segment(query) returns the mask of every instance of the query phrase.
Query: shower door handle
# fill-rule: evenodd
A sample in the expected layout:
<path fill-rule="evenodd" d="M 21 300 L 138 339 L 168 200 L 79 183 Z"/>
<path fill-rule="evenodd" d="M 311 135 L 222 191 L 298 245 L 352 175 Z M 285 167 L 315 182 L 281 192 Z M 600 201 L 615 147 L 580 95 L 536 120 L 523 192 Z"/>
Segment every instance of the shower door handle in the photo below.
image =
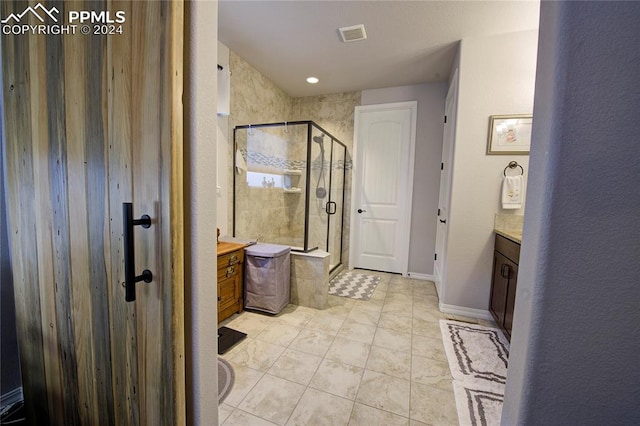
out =
<path fill-rule="evenodd" d="M 328 215 L 333 215 L 335 214 L 337 210 L 337 206 L 335 202 L 329 201 L 331 202 L 327 202 L 325 206 L 325 210 Z"/>

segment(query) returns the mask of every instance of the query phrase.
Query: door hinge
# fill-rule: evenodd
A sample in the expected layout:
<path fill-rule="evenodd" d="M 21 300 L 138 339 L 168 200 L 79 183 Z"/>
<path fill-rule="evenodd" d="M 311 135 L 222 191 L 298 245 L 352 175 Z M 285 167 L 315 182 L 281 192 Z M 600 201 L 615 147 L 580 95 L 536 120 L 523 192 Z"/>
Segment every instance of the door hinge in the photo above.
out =
<path fill-rule="evenodd" d="M 447 121 L 447 117 L 445 114 L 444 118 L 444 122 L 446 125 Z"/>
<path fill-rule="evenodd" d="M 438 216 L 440 216 L 440 212 L 441 210 L 442 209 L 438 208 L 437 213 Z"/>
<path fill-rule="evenodd" d="M 437 253 L 435 253 L 434 256 L 434 261 L 437 260 Z"/>
<path fill-rule="evenodd" d="M 444 167 L 444 163 L 441 163 L 440 171 L 441 169 L 442 171 Z"/>

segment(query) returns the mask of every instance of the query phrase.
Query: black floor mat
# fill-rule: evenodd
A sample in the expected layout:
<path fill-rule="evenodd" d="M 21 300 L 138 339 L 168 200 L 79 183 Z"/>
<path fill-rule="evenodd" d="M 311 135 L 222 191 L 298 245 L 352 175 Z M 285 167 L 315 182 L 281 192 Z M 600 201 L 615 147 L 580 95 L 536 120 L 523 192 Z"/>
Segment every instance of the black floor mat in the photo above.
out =
<path fill-rule="evenodd" d="M 231 329 L 227 327 L 222 327 L 218 329 L 218 354 L 221 355 L 225 353 L 232 347 L 247 337 L 247 334 Z"/>

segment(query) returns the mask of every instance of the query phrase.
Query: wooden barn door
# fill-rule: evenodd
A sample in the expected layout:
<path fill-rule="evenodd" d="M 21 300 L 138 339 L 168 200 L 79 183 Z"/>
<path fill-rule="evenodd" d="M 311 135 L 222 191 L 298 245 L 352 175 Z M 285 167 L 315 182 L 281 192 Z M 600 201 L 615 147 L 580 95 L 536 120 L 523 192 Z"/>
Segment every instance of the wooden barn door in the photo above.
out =
<path fill-rule="evenodd" d="M 76 34 L 42 35 L 24 34 L 2 35 L 2 55 L 9 232 L 25 402 L 30 425 L 177 425 L 185 423 L 182 170 L 182 104 L 183 2 L 101 1 L 72 2 L 42 1 L 37 12 L 44 6 L 63 23 L 73 10 L 123 12 L 122 34 L 92 34 L 98 27 L 90 26 L 90 35 Z M 152 283 L 136 283 L 137 301 L 125 303 L 123 232 L 123 202 L 132 202 L 135 219 L 147 213 L 151 218 L 151 228 L 134 227 L 136 275 L 148 268 L 153 274 Z M 0 10 L 2 18 L 21 13 L 29 6 L 36 7 L 36 2 L 3 1 Z M 37 24 L 31 12 L 19 18 Z"/>

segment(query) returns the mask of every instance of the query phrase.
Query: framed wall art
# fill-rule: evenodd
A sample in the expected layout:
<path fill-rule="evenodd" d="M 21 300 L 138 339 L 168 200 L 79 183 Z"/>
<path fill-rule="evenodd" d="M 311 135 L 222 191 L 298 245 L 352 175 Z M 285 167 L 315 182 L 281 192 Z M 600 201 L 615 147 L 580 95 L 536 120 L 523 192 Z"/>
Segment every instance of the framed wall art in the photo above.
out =
<path fill-rule="evenodd" d="M 489 123 L 489 131 L 487 147 L 487 155 L 528 155 L 530 151 L 532 123 L 532 115 L 520 114 L 515 114 L 511 115 L 496 115 L 490 116 Z"/>

